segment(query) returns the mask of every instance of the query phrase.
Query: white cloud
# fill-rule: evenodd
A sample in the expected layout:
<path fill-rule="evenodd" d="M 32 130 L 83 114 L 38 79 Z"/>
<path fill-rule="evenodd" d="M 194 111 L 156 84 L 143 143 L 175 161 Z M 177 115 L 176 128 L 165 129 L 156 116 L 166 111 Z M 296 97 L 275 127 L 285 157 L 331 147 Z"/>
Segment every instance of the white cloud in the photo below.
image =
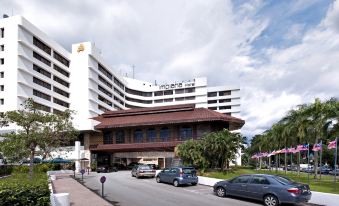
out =
<path fill-rule="evenodd" d="M 257 15 L 268 2 L 260 0 L 246 2 L 238 8 L 234 8 L 231 1 L 227 0 L 195 1 L 184 0 L 162 1 L 147 0 L 143 1 L 89 1 L 43 1 L 39 0 L 25 1 L 18 1 L 3 0 L 1 5 L 0 12 L 7 13 L 14 7 L 14 14 L 21 14 L 54 39 L 69 49 L 71 44 L 83 41 L 94 41 L 102 51 L 104 57 L 119 73 L 131 75 L 132 71 L 131 64 L 135 65 L 135 77 L 142 80 L 165 82 L 188 79 L 201 76 L 207 76 L 210 85 L 221 85 L 240 84 L 242 89 L 242 115 L 246 122 L 243 132 L 250 135 L 263 131 L 295 105 L 311 101 L 315 97 L 328 98 L 332 96 L 338 96 L 339 84 L 339 71 L 338 67 L 339 47 L 339 5 L 338 1 L 333 2 L 322 22 L 313 28 L 303 31 L 306 24 L 295 23 L 285 35 L 285 39 L 294 40 L 299 40 L 299 43 L 283 49 L 272 47 L 262 48 L 262 54 L 258 55 L 252 43 L 272 24 L 280 22 L 274 22 L 274 16 Z M 308 8 L 316 2 L 314 0 L 308 5 L 306 0 L 298 0 L 290 9 L 291 14 Z"/>

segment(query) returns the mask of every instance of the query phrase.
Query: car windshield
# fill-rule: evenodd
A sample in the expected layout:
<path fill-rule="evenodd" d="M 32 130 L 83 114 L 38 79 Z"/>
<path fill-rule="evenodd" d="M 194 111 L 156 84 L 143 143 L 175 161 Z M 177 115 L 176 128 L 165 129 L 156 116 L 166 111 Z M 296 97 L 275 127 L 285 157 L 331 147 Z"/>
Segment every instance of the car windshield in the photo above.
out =
<path fill-rule="evenodd" d="M 138 169 L 147 170 L 152 168 L 148 165 L 143 165 L 138 167 L 140 168 Z"/>
<path fill-rule="evenodd" d="M 182 170 L 184 174 L 194 174 L 195 172 L 196 171 L 192 168 L 183 168 Z"/>
<path fill-rule="evenodd" d="M 284 185 L 292 184 L 293 182 L 293 181 L 285 177 L 279 176 L 275 176 L 275 179 L 279 182 Z"/>

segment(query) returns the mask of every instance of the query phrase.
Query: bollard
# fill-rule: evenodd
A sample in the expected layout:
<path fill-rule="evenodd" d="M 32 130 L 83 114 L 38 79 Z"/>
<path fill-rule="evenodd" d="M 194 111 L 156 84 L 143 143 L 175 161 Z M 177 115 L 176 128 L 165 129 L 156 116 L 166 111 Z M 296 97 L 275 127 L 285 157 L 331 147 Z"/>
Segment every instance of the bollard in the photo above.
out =
<path fill-rule="evenodd" d="M 106 180 L 106 178 L 107 177 L 103 176 L 100 178 L 100 182 L 102 183 L 102 197 L 104 197 L 104 184 Z"/>
<path fill-rule="evenodd" d="M 85 170 L 83 169 L 81 169 L 80 172 L 82 175 L 82 182 L 83 180 L 83 176 L 85 172 Z"/>

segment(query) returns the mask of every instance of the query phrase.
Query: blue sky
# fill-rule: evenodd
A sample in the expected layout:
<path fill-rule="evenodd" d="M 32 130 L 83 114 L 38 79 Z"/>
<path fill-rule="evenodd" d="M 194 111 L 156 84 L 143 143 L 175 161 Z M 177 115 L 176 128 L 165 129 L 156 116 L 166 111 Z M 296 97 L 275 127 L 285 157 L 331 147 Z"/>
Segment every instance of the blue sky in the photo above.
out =
<path fill-rule="evenodd" d="M 93 41 L 101 50 L 103 56 L 116 72 L 131 76 L 133 64 L 135 67 L 135 78 L 160 83 L 192 79 L 196 77 L 206 76 L 210 86 L 225 85 L 237 85 L 241 87 L 241 117 L 247 122 L 241 132 L 249 137 L 262 132 L 299 104 L 312 102 L 317 97 L 323 100 L 332 97 L 339 97 L 339 2 L 330 0 L 197 0 L 166 0 L 162 1 L 150 0 L 135 1 L 131 0 L 93 1 L 89 0 L 77 1 L 60 0 L 56 1 L 33 0 L 29 1 L 9 0 L 0 0 L 0 13 L 17 14 L 25 17 L 49 36 L 70 50 L 71 44 L 86 41 Z"/>

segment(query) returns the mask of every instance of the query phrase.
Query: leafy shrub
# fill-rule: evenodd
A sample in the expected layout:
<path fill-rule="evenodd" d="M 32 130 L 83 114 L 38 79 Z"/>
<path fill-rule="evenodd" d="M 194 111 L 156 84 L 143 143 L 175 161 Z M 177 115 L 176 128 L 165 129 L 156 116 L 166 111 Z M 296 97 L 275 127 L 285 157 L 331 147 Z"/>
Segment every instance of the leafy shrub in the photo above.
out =
<path fill-rule="evenodd" d="M 50 192 L 48 188 L 47 175 L 45 174 L 39 173 L 34 176 L 32 180 L 29 179 L 27 174 L 13 174 L 11 177 L 0 179 L 0 205 L 14 205 L 41 206 L 50 205 Z"/>
<path fill-rule="evenodd" d="M 16 166 L 14 166 L 13 169 L 13 173 L 28 173 L 29 171 L 29 166 L 25 165 L 19 165 L 21 166 L 18 165 Z"/>
<path fill-rule="evenodd" d="M 13 170 L 13 166 L 11 165 L 0 165 L 0 176 L 3 176 L 11 174 Z"/>

